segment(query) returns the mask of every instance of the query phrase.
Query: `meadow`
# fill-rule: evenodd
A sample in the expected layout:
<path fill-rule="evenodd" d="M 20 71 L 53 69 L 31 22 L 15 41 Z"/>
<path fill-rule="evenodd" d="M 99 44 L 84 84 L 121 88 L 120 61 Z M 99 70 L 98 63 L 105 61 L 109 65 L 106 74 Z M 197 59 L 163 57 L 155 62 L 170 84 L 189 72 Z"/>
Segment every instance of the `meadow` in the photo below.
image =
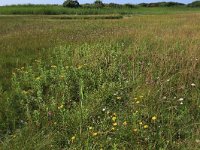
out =
<path fill-rule="evenodd" d="M 189 149 L 196 150 L 200 149 L 200 57 L 200 14 L 196 12 L 190 13 L 183 12 L 176 14 L 169 11 L 165 14 L 161 13 L 152 15 L 123 15 L 123 17 L 110 18 L 94 16 L 82 18 L 71 16 L 16 15 L 0 16 L 0 149 L 26 150 L 33 149 L 41 150 L 46 149 L 139 149 L 156 149 L 160 150 L 175 149 Z"/>
<path fill-rule="evenodd" d="M 64 15 L 62 14 L 69 15 L 97 15 L 116 14 L 124 15 L 145 14 L 149 14 L 147 15 L 154 14 L 168 14 L 187 13 L 192 13 L 199 12 L 200 8 L 198 7 L 193 7 L 195 8 L 183 6 L 177 7 L 143 7 L 137 6 L 134 8 L 126 8 L 128 7 L 122 8 L 111 8 L 107 7 L 101 8 L 86 8 L 82 7 L 78 8 L 64 8 L 63 6 L 57 5 L 12 5 L 10 6 L 0 6 L 0 15 Z"/>

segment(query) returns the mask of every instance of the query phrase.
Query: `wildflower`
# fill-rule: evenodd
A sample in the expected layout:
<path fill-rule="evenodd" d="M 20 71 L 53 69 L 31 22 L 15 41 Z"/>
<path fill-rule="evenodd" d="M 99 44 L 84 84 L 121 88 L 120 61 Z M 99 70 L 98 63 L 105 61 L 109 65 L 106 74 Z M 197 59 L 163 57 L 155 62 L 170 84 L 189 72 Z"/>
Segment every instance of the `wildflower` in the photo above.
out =
<path fill-rule="evenodd" d="M 115 122 L 114 121 L 113 126 L 117 126 L 117 123 Z"/>
<path fill-rule="evenodd" d="M 139 98 L 135 97 L 134 100 L 137 100 Z"/>
<path fill-rule="evenodd" d="M 40 80 L 40 77 L 37 77 L 36 80 Z"/>
<path fill-rule="evenodd" d="M 56 68 L 57 66 L 56 65 L 52 65 L 51 68 Z"/>
<path fill-rule="evenodd" d="M 102 111 L 104 112 L 106 109 L 107 108 L 103 108 Z"/>
<path fill-rule="evenodd" d="M 76 137 L 74 136 L 72 136 L 71 139 L 72 143 L 73 143 Z"/>
<path fill-rule="evenodd" d="M 123 125 L 126 126 L 127 124 L 126 120 L 125 122 L 124 120 Z"/>
<path fill-rule="evenodd" d="M 92 130 L 94 128 L 90 127 L 89 126 L 89 130 Z"/>
<path fill-rule="evenodd" d="M 118 95 L 117 100 L 121 100 L 121 96 L 120 98 Z"/>
<path fill-rule="evenodd" d="M 61 109 L 65 106 L 63 104 L 59 106 L 58 109 Z"/>
<path fill-rule="evenodd" d="M 184 99 L 183 98 L 179 98 L 178 102 L 179 101 L 183 101 Z"/>
<path fill-rule="evenodd" d="M 80 65 L 76 68 L 79 69 L 83 68 L 82 67 L 82 65 Z"/>
<path fill-rule="evenodd" d="M 135 132 L 139 131 L 135 128 L 132 130 Z"/>
<path fill-rule="evenodd" d="M 140 102 L 141 101 L 136 101 L 136 104 L 139 104 Z"/>
<path fill-rule="evenodd" d="M 144 129 L 147 129 L 148 127 L 148 125 L 144 125 Z"/>
<path fill-rule="evenodd" d="M 113 116 L 117 116 L 116 113 L 113 113 Z"/>
<path fill-rule="evenodd" d="M 112 121 L 115 122 L 117 118 L 115 115 L 113 118 L 112 116 Z"/>
<path fill-rule="evenodd" d="M 116 128 L 112 127 L 111 130 L 114 131 L 115 129 Z"/>
<path fill-rule="evenodd" d="M 141 125 L 144 123 L 140 122 L 138 123 Z"/>
<path fill-rule="evenodd" d="M 155 116 L 153 116 L 152 119 L 154 121 L 158 118 Z"/>
<path fill-rule="evenodd" d="M 145 97 L 141 95 L 142 96 L 138 96 L 141 98 Z"/>
<path fill-rule="evenodd" d="M 163 99 L 166 99 L 168 97 L 164 96 Z"/>
<path fill-rule="evenodd" d="M 183 105 L 183 102 L 180 102 L 180 105 Z"/>
<path fill-rule="evenodd" d="M 97 136 L 99 134 L 97 132 L 93 132 L 92 135 L 93 136 Z"/>
<path fill-rule="evenodd" d="M 24 90 L 23 89 L 22 94 L 26 95 L 28 92 Z"/>
<path fill-rule="evenodd" d="M 60 78 L 63 79 L 64 77 L 64 75 L 61 75 Z"/>
<path fill-rule="evenodd" d="M 194 87 L 197 86 L 193 83 L 190 85 Z"/>
<path fill-rule="evenodd" d="M 54 125 L 57 125 L 57 122 L 54 122 Z"/>

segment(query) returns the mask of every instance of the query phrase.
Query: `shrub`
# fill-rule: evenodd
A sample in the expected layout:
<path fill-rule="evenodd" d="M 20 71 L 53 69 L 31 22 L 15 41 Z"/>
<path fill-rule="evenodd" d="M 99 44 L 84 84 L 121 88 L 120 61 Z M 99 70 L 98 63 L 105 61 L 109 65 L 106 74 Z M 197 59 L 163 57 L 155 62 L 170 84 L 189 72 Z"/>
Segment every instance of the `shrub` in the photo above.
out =
<path fill-rule="evenodd" d="M 80 7 L 80 5 L 78 1 L 76 0 L 67 0 L 63 3 L 63 7 L 67 7 L 74 8 Z"/>

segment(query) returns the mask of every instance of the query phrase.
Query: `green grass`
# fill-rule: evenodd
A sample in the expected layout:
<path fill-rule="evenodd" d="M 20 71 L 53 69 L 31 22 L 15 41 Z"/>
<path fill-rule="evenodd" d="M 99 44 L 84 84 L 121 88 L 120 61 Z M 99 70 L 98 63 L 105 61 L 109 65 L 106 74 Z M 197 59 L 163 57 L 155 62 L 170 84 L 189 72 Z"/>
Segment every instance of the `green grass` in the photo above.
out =
<path fill-rule="evenodd" d="M 173 14 L 189 12 L 199 12 L 200 8 L 182 7 L 169 7 L 171 8 L 165 7 L 159 7 L 147 8 L 143 7 L 129 8 L 103 8 L 99 9 L 95 8 L 65 8 L 61 6 L 54 6 L 48 5 L 50 6 L 40 5 L 33 6 L 31 5 L 25 5 L 19 6 L 21 5 L 17 6 L 1 6 L 0 9 L 0 14 L 3 15 L 24 15 L 28 14 L 37 15 L 59 15 L 63 14 L 68 15 L 86 15 L 113 14 L 119 14 L 123 15 L 134 14 Z"/>
<path fill-rule="evenodd" d="M 126 17 L 119 19 L 54 19 L 55 16 L 0 16 L 0 70 L 1 74 L 0 103 L 0 149 L 97 149 L 192 149 L 199 150 L 200 128 L 200 79 L 199 75 L 200 69 L 199 31 L 200 14 L 196 13 L 183 14 L 157 15 L 138 15 Z"/>

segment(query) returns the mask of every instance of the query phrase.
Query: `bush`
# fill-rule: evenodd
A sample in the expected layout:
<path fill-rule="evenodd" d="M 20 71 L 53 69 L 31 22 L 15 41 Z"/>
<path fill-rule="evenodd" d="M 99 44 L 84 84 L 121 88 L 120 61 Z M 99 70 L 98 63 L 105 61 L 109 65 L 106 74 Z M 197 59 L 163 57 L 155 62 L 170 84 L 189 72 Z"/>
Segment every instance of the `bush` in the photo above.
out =
<path fill-rule="evenodd" d="M 63 7 L 67 7 L 74 8 L 80 7 L 80 5 L 78 1 L 76 0 L 67 0 L 63 3 Z"/>

